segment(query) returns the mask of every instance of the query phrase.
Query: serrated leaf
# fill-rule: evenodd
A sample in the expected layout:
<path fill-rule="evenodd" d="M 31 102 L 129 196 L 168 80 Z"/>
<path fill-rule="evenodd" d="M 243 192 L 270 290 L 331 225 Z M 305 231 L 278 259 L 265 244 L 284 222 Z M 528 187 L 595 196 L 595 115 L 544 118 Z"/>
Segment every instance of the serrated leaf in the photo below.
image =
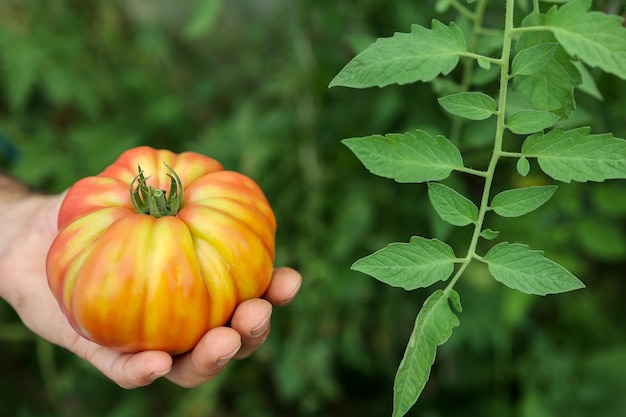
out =
<path fill-rule="evenodd" d="M 477 221 L 478 215 L 478 209 L 474 203 L 451 188 L 440 183 L 428 182 L 428 192 L 429 198 L 435 210 L 443 220 L 453 225 L 460 226 L 465 226 Z"/>
<path fill-rule="evenodd" d="M 449 298 L 442 290 L 437 290 L 426 300 L 417 316 L 405 353 L 397 372 L 394 384 L 393 417 L 400 417 L 405 415 L 415 403 L 423 390 L 429 378 L 431 368 L 435 360 L 437 347 L 446 342 L 452 334 L 452 330 L 459 325 L 459 320 L 450 307 L 451 300 L 456 306 L 460 306 L 458 293 Z"/>
<path fill-rule="evenodd" d="M 530 163 L 527 158 L 523 157 L 522 157 L 517 160 L 516 168 L 517 170 L 520 175 L 525 177 L 529 173 L 530 169 Z"/>
<path fill-rule="evenodd" d="M 391 286 L 404 288 L 406 290 L 411 290 L 422 287 L 427 287 L 438 281 L 445 281 L 454 271 L 455 255 L 451 247 L 436 239 L 427 239 L 420 237 L 412 237 L 409 243 L 393 243 L 374 253 L 357 261 L 352 265 L 351 269 L 365 273 Z"/>
<path fill-rule="evenodd" d="M 410 33 L 397 33 L 392 37 L 379 39 L 373 44 L 351 60 L 330 83 L 329 87 L 340 86 L 356 88 L 364 88 L 376 86 L 381 87 L 391 84 L 404 84 L 420 81 L 429 81 L 441 74 L 447 75 L 455 68 L 459 60 L 459 55 L 467 51 L 466 41 L 462 32 L 456 24 L 451 23 L 449 27 L 436 20 L 432 20 L 432 29 L 428 29 L 418 25 L 413 25 Z"/>
<path fill-rule="evenodd" d="M 481 120 L 486 119 L 493 115 L 496 111 L 496 102 L 491 96 L 477 92 L 462 92 L 439 98 L 438 101 L 443 108 L 450 113 L 456 116 L 472 120 Z"/>
<path fill-rule="evenodd" d="M 370 172 L 376 175 L 393 179 L 401 183 L 413 183 L 446 179 L 453 170 L 463 168 L 463 160 L 458 148 L 442 135 L 434 138 L 424 131 L 418 130 L 414 133 L 378 135 L 357 138 L 344 139 L 342 142 L 354 153 Z"/>
<path fill-rule="evenodd" d="M 516 54 L 512 62 L 512 67 L 511 76 L 536 74 L 544 69 L 552 59 L 558 47 L 557 43 L 551 42 L 553 43 L 545 43 L 536 45 L 523 49 Z"/>
<path fill-rule="evenodd" d="M 495 246 L 482 258 L 488 265 L 489 270 L 496 280 L 511 288 L 533 295 L 543 295 L 561 293 L 583 288 L 584 284 L 574 275 L 558 264 L 544 257 L 543 252 L 529 249 L 527 245 L 515 243 L 502 242 Z"/>
<path fill-rule="evenodd" d="M 561 126 L 547 133 L 540 132 L 530 136 L 526 139 L 522 147 L 522 153 L 527 157 L 536 157 L 540 167 L 548 175 L 554 179 L 565 182 L 576 181 L 582 182 L 591 181 L 602 181 L 609 179 L 626 178 L 626 140 L 613 137 L 610 133 L 590 135 L 590 128 L 586 127 L 565 131 Z"/>
<path fill-rule="evenodd" d="M 506 123 L 506 127 L 514 133 L 517 134 L 527 134 L 534 133 L 554 125 L 560 118 L 559 116 L 551 112 L 538 110 L 520 110 L 510 115 Z"/>
<path fill-rule="evenodd" d="M 545 25 L 550 28 L 559 42 L 570 55 L 578 57 L 588 65 L 600 68 L 605 71 L 616 75 L 622 79 L 626 79 L 626 29 L 623 25 L 624 21 L 623 17 L 595 11 L 588 12 L 593 0 L 573 0 L 559 7 L 552 7 L 545 16 Z"/>
<path fill-rule="evenodd" d="M 557 185 L 548 185 L 546 186 L 535 186 L 517 189 L 507 190 L 496 195 L 492 200 L 491 207 L 498 215 L 505 217 L 517 217 L 526 214 L 535 210 L 548 201 L 556 191 Z"/>
<path fill-rule="evenodd" d="M 572 62 L 570 57 L 559 44 L 551 60 L 541 71 L 530 75 L 519 75 L 514 78 L 514 85 L 516 90 L 529 100 L 532 106 L 538 110 L 552 111 L 564 118 L 568 118 L 572 113 L 575 107 L 574 96 L 574 90 L 582 81 L 580 73 Z M 527 32 L 522 34 L 516 44 L 517 50 L 523 50 L 530 47 L 547 43 L 555 43 L 556 39 L 550 31 L 540 31 L 538 32 Z M 543 25 L 542 15 L 531 13 L 523 22 L 523 27 Z"/>

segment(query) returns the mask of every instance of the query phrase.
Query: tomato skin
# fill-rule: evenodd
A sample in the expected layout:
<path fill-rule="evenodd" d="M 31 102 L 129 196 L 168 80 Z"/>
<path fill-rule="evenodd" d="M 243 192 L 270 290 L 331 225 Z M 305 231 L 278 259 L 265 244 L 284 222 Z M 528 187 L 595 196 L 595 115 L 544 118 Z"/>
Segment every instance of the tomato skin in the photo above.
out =
<path fill-rule="evenodd" d="M 261 189 L 248 177 L 232 171 L 225 171 L 217 161 L 197 153 L 187 152 L 179 154 L 141 146 L 125 152 L 99 175 L 80 180 L 69 189 L 58 216 L 59 234 L 50 248 L 46 262 L 49 286 L 72 327 L 81 335 L 99 344 L 124 352 L 163 350 L 175 355 L 190 350 L 209 329 L 227 323 L 237 305 L 245 300 L 262 296 L 271 281 L 274 257 L 275 217 Z M 180 211 L 174 216 L 155 217 L 135 212 L 130 197 L 130 185 L 137 174 L 138 164 L 146 174 L 148 184 L 169 191 L 170 182 L 168 166 L 177 173 L 183 186 L 184 195 Z"/>

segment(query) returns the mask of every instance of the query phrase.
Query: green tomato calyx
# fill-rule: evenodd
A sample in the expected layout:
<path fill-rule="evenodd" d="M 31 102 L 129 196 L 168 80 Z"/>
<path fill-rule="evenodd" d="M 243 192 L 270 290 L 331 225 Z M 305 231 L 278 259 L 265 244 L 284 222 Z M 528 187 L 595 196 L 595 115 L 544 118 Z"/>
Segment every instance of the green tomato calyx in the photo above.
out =
<path fill-rule="evenodd" d="M 164 216 L 175 216 L 182 207 L 183 197 L 183 188 L 182 183 L 176 172 L 168 165 L 164 162 L 165 166 L 171 172 L 167 174 L 171 181 L 169 195 L 163 190 L 147 184 L 147 179 L 151 177 L 145 177 L 143 171 L 138 164 L 138 174 L 133 180 L 130 185 L 130 197 L 131 203 L 136 213 L 150 215 L 156 218 Z"/>

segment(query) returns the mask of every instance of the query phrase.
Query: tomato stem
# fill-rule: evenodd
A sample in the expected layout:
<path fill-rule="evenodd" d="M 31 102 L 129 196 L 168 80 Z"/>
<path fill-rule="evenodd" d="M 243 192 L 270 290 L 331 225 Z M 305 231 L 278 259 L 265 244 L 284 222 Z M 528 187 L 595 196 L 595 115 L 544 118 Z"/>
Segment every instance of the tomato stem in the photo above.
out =
<path fill-rule="evenodd" d="M 150 215 L 156 218 L 164 216 L 175 216 L 182 207 L 183 195 L 183 188 L 182 183 L 176 172 L 168 165 L 164 162 L 165 166 L 171 172 L 167 174 L 171 182 L 169 196 L 166 191 L 147 184 L 147 180 L 151 177 L 145 177 L 142 169 L 138 164 L 138 174 L 134 178 L 130 185 L 130 197 L 131 203 L 136 213 Z"/>

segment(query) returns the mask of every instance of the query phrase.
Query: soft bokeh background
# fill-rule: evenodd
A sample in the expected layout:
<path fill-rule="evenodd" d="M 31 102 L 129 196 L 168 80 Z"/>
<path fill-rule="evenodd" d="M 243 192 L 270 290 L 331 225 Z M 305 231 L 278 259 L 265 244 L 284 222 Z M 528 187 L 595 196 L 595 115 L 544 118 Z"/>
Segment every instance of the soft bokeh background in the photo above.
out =
<path fill-rule="evenodd" d="M 327 89 L 330 79 L 356 54 L 376 38 L 408 31 L 413 22 L 428 26 L 435 14 L 433 1 L 395 0 L 264 0 L 218 1 L 140 0 L 78 1 L 1 0 L 0 5 L 0 160 L 2 169 L 42 192 L 60 192 L 81 177 L 98 173 L 127 148 L 142 144 L 205 153 L 254 178 L 264 189 L 278 217 L 277 264 L 297 267 L 305 277 L 301 293 L 293 305 L 275 311 L 271 339 L 251 358 L 231 364 L 217 380 L 196 389 L 182 390 L 165 381 L 132 391 L 121 390 L 81 360 L 29 334 L 6 303 L 0 305 L 0 415 L 21 417 L 228 416 L 389 416 L 393 379 L 416 314 L 431 289 L 411 292 L 394 289 L 349 269 L 353 261 L 394 241 L 407 242 L 412 235 L 444 238 L 461 253 L 467 243 L 467 230 L 446 228 L 432 213 L 423 186 L 396 183 L 370 175 L 341 142 L 342 138 L 417 129 L 448 135 L 451 124 L 434 99 L 446 83 L 423 84 L 367 90 Z M 626 182 L 614 181 L 601 184 L 569 184 L 561 186 L 552 201 L 535 213 L 518 219 L 487 219 L 506 240 L 524 242 L 566 266 L 587 284 L 588 289 L 560 296 L 530 297 L 495 284 L 483 267 L 472 267 L 458 286 L 464 308 L 460 326 L 440 350 L 428 386 L 410 416 L 626 416 L 626 303 Z M 607 132 L 626 138 L 626 81 L 594 72 L 603 101 L 577 92 L 576 123 L 592 124 L 594 133 Z M 460 144 L 468 162 L 480 168 L 489 152 L 490 125 L 479 123 L 465 126 Z M 516 175 L 513 165 L 504 164 L 499 172 L 497 189 L 551 182 L 535 168 L 526 179 Z M 593 7 L 623 15 L 624 1 L 595 1 Z M 475 196 L 480 183 L 463 176 L 453 179 L 466 194 Z M 500 2 L 493 2 L 485 22 L 497 26 L 502 12 Z M 480 88 L 492 93 L 492 79 L 486 78 Z M 453 13 L 437 16 L 444 22 L 457 18 Z"/>

